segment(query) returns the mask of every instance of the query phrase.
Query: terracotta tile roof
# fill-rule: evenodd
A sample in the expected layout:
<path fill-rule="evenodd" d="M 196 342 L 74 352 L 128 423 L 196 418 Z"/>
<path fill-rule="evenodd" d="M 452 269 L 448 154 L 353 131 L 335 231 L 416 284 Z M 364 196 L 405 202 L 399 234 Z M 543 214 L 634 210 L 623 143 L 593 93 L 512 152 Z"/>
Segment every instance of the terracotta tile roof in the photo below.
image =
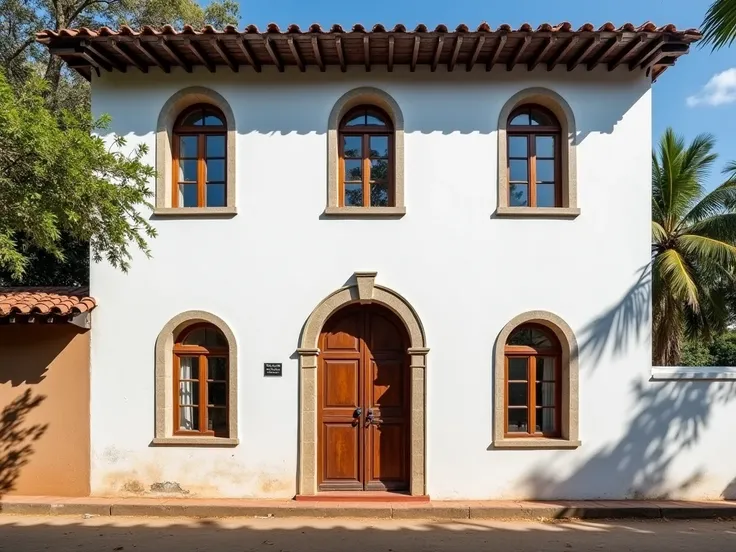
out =
<path fill-rule="evenodd" d="M 470 71 L 477 63 L 489 70 L 495 65 L 505 65 L 509 70 L 518 64 L 533 68 L 541 63 L 551 70 L 558 65 L 566 65 L 569 71 L 583 65 L 589 70 L 599 65 L 606 65 L 610 71 L 624 64 L 631 70 L 645 70 L 655 78 L 688 51 L 690 44 L 702 38 L 698 29 L 678 29 L 672 24 L 658 26 L 653 23 L 616 25 L 607 23 L 597 27 L 588 23 L 577 28 L 565 22 L 555 25 L 545 23 L 536 27 L 526 24 L 514 28 L 506 24 L 493 28 L 485 22 L 473 29 L 463 23 L 451 30 L 447 25 L 438 25 L 433 29 L 421 24 L 410 30 L 402 23 L 390 28 L 377 24 L 370 27 L 358 24 L 348 28 L 336 24 L 325 29 L 316 23 L 303 30 L 297 25 L 288 25 L 283 31 L 277 24 L 270 24 L 264 30 L 250 24 L 242 30 L 230 25 L 219 31 L 210 25 L 200 30 L 186 24 L 180 31 L 169 25 L 158 28 L 145 26 L 137 30 L 127 26 L 114 30 L 109 28 L 46 30 L 37 34 L 37 39 L 84 76 L 90 79 L 92 71 L 126 71 L 128 67 L 135 67 L 144 72 L 156 67 L 168 73 L 175 66 L 191 72 L 193 66 L 204 66 L 214 72 L 218 66 L 230 67 L 234 72 L 247 65 L 260 73 L 262 66 L 276 66 L 280 72 L 290 66 L 304 72 L 308 66 L 317 66 L 323 72 L 328 65 L 340 66 L 342 72 L 352 65 L 364 66 L 368 72 L 372 66 L 384 65 L 391 71 L 395 65 L 408 65 L 413 72 L 417 66 L 430 66 L 433 72 L 440 65 L 446 65 L 449 72 L 460 66 Z"/>
<path fill-rule="evenodd" d="M 4 317 L 13 314 L 25 315 L 30 314 L 41 314 L 70 315 L 87 312 L 95 308 L 96 302 L 94 298 L 90 297 L 88 287 L 5 287 L 0 289 L 0 316 Z"/>

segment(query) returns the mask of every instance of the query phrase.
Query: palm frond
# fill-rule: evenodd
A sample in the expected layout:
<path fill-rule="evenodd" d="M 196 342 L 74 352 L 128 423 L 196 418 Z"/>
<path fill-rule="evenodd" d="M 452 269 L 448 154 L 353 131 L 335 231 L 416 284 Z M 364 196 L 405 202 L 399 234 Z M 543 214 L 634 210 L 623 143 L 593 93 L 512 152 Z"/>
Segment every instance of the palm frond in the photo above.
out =
<path fill-rule="evenodd" d="M 684 215 L 680 223 L 680 227 L 690 224 L 699 222 L 705 218 L 714 216 L 725 212 L 736 204 L 736 180 L 728 180 L 707 194 L 694 205 L 688 213 Z"/>
<path fill-rule="evenodd" d="M 730 212 L 709 217 L 691 225 L 687 229 L 687 234 L 693 234 L 711 238 L 731 244 L 736 244 L 736 212 Z"/>
<path fill-rule="evenodd" d="M 693 234 L 687 234 L 679 237 L 677 241 L 682 250 L 688 257 L 692 257 L 697 264 L 706 266 L 712 264 L 717 267 L 730 266 L 736 265 L 736 246 L 726 242 L 706 236 Z"/>
<path fill-rule="evenodd" d="M 655 244 L 663 242 L 667 237 L 667 233 L 660 223 L 654 220 L 652 222 L 652 239 Z"/>
<path fill-rule="evenodd" d="M 660 271 L 667 290 L 663 290 L 664 294 L 685 302 L 691 308 L 697 312 L 699 309 L 699 298 L 698 287 L 685 260 L 676 249 L 667 249 L 655 258 L 654 263 L 655 270 Z"/>
<path fill-rule="evenodd" d="M 736 39 L 736 0 L 715 0 L 706 13 L 705 18 L 701 25 L 704 35 L 701 46 L 712 45 L 713 50 L 718 49 L 724 46 L 730 46 Z"/>

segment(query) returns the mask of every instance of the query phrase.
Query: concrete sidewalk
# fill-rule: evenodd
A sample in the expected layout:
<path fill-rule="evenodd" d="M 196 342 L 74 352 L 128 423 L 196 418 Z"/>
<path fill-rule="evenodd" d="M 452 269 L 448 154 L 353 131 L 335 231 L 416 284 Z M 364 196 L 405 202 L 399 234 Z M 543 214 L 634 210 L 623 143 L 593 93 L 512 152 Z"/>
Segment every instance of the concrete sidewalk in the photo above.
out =
<path fill-rule="evenodd" d="M 465 501 L 395 502 L 299 502 L 290 500 L 211 499 L 155 498 L 74 498 L 43 496 L 26 497 L 20 496 L 5 496 L 0 501 L 0 513 L 34 515 L 67 515 L 189 517 L 242 517 L 313 518 L 423 519 L 434 520 L 484 519 L 505 520 L 572 519 L 717 519 L 736 518 L 736 501 L 558 501 L 539 502 L 533 501 Z"/>

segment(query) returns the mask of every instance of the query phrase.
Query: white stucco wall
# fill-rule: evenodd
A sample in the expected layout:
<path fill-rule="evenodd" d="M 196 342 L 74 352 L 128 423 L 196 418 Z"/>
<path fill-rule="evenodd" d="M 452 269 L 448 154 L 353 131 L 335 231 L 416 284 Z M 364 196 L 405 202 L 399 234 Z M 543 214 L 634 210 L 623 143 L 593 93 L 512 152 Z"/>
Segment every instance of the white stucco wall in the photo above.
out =
<path fill-rule="evenodd" d="M 92 488 L 94 494 L 120 494 L 127 483 L 177 482 L 193 496 L 288 497 L 295 494 L 297 461 L 298 369 L 295 351 L 302 326 L 317 303 L 359 270 L 377 270 L 377 282 L 401 293 L 415 308 L 424 325 L 430 350 L 427 360 L 427 490 L 432 498 L 616 498 L 644 496 L 720 497 L 736 474 L 730 430 L 736 413 L 732 384 L 649 382 L 650 356 L 648 279 L 639 280 L 650 255 L 650 190 L 651 100 L 649 81 L 640 73 L 575 70 L 465 72 L 351 71 L 343 75 L 338 70 L 255 74 L 244 68 L 239 74 L 196 72 L 106 74 L 93 82 L 93 111 L 112 115 L 112 131 L 126 137 L 129 149 L 142 142 L 149 145 L 148 163 L 154 164 L 156 120 L 163 103 L 181 87 L 205 85 L 225 96 L 235 113 L 238 134 L 237 215 L 231 219 L 153 219 L 160 236 L 151 242 L 152 260 L 138 253 L 127 275 L 102 264 L 92 265 L 92 294 L 97 298 L 92 341 Z M 580 345 L 580 449 L 570 451 L 511 451 L 491 449 L 492 357 L 496 334 L 516 314 L 535 309 L 553 311 L 573 327 Z M 163 325 L 177 313 L 193 309 L 207 310 L 226 320 L 238 339 L 239 354 L 239 447 L 222 449 L 149 447 L 154 431 L 154 342 Z M 562 94 L 574 111 L 578 130 L 578 201 L 582 214 L 575 220 L 495 219 L 497 166 L 495 129 L 501 107 L 517 90 L 542 85 Z M 368 84 L 391 94 L 402 108 L 406 125 L 406 216 L 398 220 L 344 220 L 320 218 L 326 204 L 326 120 L 335 101 L 349 89 Z M 263 362 L 283 362 L 284 378 L 263 378 Z"/>

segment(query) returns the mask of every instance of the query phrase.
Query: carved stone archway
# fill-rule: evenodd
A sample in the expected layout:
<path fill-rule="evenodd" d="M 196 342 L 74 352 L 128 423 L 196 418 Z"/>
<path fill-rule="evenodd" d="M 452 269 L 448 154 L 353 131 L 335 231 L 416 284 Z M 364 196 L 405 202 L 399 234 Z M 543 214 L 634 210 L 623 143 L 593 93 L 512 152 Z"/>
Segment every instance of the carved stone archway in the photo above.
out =
<path fill-rule="evenodd" d="M 368 304 L 377 303 L 389 309 L 401 319 L 407 329 L 410 345 L 407 352 L 410 356 L 411 395 L 410 462 L 410 493 L 414 496 L 426 495 L 425 456 L 425 420 L 426 402 L 425 379 L 426 357 L 429 351 L 421 322 L 412 306 L 399 294 L 388 288 L 375 284 L 376 272 L 355 272 L 354 282 L 337 290 L 321 301 L 308 318 L 303 329 L 299 345 L 300 401 L 298 482 L 297 491 L 299 495 L 317 495 L 317 414 L 318 392 L 317 388 L 318 342 L 322 328 L 331 315 L 341 308 L 354 303 Z"/>

